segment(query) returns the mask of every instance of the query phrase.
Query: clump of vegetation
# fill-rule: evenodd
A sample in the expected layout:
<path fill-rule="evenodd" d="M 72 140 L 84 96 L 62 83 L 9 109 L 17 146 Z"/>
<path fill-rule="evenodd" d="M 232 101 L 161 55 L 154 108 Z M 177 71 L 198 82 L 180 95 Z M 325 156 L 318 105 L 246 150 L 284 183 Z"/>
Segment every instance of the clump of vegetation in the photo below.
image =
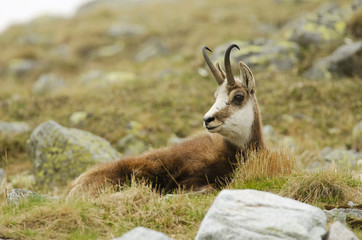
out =
<path fill-rule="evenodd" d="M 354 14 L 352 18 L 348 21 L 347 28 L 350 34 L 356 38 L 357 39 L 362 39 L 362 7 L 360 7 Z"/>
<path fill-rule="evenodd" d="M 288 180 L 281 190 L 280 194 L 309 204 L 329 204 L 340 205 L 347 204 L 348 201 L 352 201 L 356 203 L 362 203 L 362 183 L 350 174 L 337 171 L 334 167 L 328 170 L 312 172 L 305 172 L 299 173 L 288 178 Z"/>

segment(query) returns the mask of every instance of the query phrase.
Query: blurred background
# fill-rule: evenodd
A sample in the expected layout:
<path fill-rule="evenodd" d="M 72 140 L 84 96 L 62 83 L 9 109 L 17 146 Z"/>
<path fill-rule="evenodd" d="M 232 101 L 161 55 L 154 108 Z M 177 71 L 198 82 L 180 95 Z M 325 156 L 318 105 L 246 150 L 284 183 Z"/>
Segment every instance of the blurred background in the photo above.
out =
<path fill-rule="evenodd" d="M 200 48 L 205 44 L 213 50 L 212 60 L 222 62 L 224 51 L 230 43 L 237 43 L 242 50 L 232 52 L 232 62 L 238 75 L 238 60 L 247 63 L 256 76 L 257 94 L 264 124 L 264 134 L 270 147 L 286 147 L 295 152 L 299 163 L 303 168 L 317 169 L 333 163 L 360 175 L 362 139 L 362 1 L 354 0 L 259 0 L 151 0 L 53 1 L 37 0 L 27 1 L 1 0 L 0 8 L 0 152 L 2 156 L 0 169 L 7 167 L 12 187 L 41 186 L 45 183 L 44 176 L 51 178 L 61 172 L 64 164 L 75 170 L 70 159 L 81 159 L 85 151 L 94 160 L 83 162 L 81 168 L 67 176 L 61 175 L 50 182 L 64 184 L 94 163 L 110 158 L 131 155 L 175 143 L 202 130 L 202 117 L 214 102 L 212 97 L 217 85 L 204 63 Z M 94 152 L 93 144 L 100 141 L 97 149 L 111 148 L 104 153 Z M 65 162 L 42 165 L 50 159 L 65 160 Z M 102 138 L 87 142 L 89 135 Z"/>

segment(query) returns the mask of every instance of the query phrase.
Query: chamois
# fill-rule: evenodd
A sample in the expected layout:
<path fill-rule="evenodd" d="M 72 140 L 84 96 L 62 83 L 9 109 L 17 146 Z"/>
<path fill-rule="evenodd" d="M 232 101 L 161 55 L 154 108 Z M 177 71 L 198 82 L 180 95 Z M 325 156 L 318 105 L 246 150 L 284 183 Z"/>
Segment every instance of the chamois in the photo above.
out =
<path fill-rule="evenodd" d="M 204 116 L 204 127 L 209 131 L 205 134 L 190 138 L 177 145 L 166 148 L 154 150 L 135 157 L 131 157 L 98 165 L 81 175 L 70 184 L 67 191 L 69 197 L 82 192 L 96 193 L 99 188 L 106 186 L 115 186 L 126 183 L 131 180 L 132 176 L 136 179 L 143 179 L 150 182 L 153 187 L 167 192 L 177 188 L 201 191 L 217 187 L 224 183 L 231 175 L 238 156 L 250 148 L 259 149 L 264 148 L 261 127 L 261 120 L 255 90 L 255 82 L 252 72 L 244 63 L 240 61 L 240 78 L 234 78 L 230 63 L 230 53 L 233 48 L 240 48 L 233 44 L 226 49 L 224 60 L 225 72 L 218 63 L 214 65 L 207 55 L 206 50 L 211 51 L 208 47 L 202 46 L 202 52 L 205 60 L 219 86 L 215 93 L 215 102 L 211 108 Z"/>

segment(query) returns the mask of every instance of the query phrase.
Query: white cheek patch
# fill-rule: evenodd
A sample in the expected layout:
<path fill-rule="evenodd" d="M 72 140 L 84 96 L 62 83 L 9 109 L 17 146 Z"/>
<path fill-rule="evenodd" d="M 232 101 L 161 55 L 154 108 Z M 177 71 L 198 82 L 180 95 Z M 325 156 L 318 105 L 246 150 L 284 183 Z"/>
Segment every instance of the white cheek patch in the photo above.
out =
<path fill-rule="evenodd" d="M 223 135 L 233 143 L 241 148 L 245 146 L 249 142 L 251 135 L 251 131 L 254 120 L 254 112 L 253 107 L 252 100 L 249 100 L 244 106 L 244 107 L 239 110 L 235 112 L 228 118 L 226 120 L 220 133 Z"/>
<path fill-rule="evenodd" d="M 215 102 L 208 112 L 205 114 L 205 118 L 208 118 L 214 116 L 216 112 L 217 112 L 225 107 L 228 102 L 229 98 L 227 92 L 227 83 L 226 81 L 220 86 L 219 86 L 217 93 L 216 101 Z"/>

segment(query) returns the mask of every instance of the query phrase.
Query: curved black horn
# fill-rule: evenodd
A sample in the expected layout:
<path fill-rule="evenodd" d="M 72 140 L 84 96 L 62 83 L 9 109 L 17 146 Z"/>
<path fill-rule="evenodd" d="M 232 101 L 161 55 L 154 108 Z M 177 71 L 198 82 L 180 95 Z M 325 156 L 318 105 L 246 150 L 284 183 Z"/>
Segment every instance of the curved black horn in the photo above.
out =
<path fill-rule="evenodd" d="M 235 47 L 239 49 L 240 50 L 239 46 L 235 44 L 232 44 L 232 45 L 228 47 L 225 53 L 225 56 L 224 61 L 226 73 L 228 84 L 232 86 L 233 85 L 235 84 L 235 80 L 233 75 L 230 63 L 230 54 L 231 50 Z"/>
<path fill-rule="evenodd" d="M 202 48 L 202 52 L 205 60 L 212 73 L 216 80 L 219 85 L 221 85 L 224 81 L 224 80 L 212 62 L 208 56 L 206 52 L 206 50 L 212 52 L 207 46 L 203 46 Z"/>

